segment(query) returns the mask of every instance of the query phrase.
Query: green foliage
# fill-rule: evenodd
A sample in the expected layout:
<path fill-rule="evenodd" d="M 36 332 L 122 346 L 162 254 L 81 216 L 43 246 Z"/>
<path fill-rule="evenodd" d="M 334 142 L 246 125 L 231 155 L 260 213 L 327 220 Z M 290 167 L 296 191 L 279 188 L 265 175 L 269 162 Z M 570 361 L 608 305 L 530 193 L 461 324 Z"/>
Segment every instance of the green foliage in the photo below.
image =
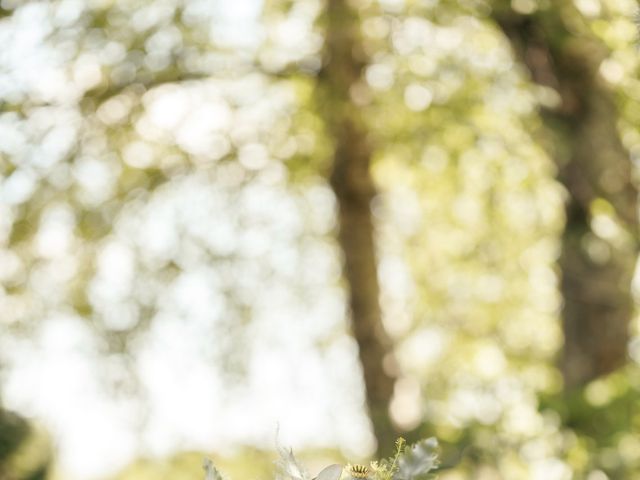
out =
<path fill-rule="evenodd" d="M 437 452 L 438 442 L 434 437 L 422 440 L 406 448 L 406 441 L 402 438 L 398 438 L 395 444 L 396 450 L 394 455 L 388 458 L 370 462 L 371 469 L 362 465 L 350 464 L 343 466 L 334 464 L 324 468 L 313 480 L 350 480 L 359 479 L 382 480 L 426 480 L 432 477 L 438 465 L 438 457 Z M 305 467 L 296 458 L 291 449 L 279 448 L 276 463 L 276 480 L 312 480 Z M 210 460 L 205 459 L 203 464 L 205 471 L 205 480 L 224 480 L 222 476 Z"/>
<path fill-rule="evenodd" d="M 0 408 L 0 465 L 2 465 L 19 447 L 29 434 L 29 430 L 27 422 L 23 419 L 12 413 Z"/>
<path fill-rule="evenodd" d="M 397 459 L 398 466 L 397 471 L 393 476 L 394 480 L 423 480 L 431 477 L 432 471 L 436 469 L 438 464 L 438 456 L 436 450 L 438 446 L 438 441 L 434 438 L 429 438 L 420 441 L 413 445 L 404 449 Z M 394 466 L 396 461 L 394 457 Z"/>
<path fill-rule="evenodd" d="M 401 437 L 395 442 L 396 450 L 394 455 L 386 459 L 371 462 L 371 466 L 376 480 L 425 480 L 433 477 L 434 473 L 438 466 L 438 456 L 437 452 L 438 444 L 437 440 L 433 438 L 424 439 L 408 447 L 404 439 Z"/>
<path fill-rule="evenodd" d="M 214 19 L 189 8 L 188 2 L 166 2 L 167 8 L 156 11 L 152 1 L 84 2 L 77 17 L 65 20 L 70 2 L 10 2 L 22 16 L 40 12 L 49 32 L 41 47 L 64 63 L 37 67 L 66 85 L 65 94 L 43 92 L 16 76 L 5 83 L 15 89 L 0 105 L 1 126 L 16 141 L 0 145 L 0 179 L 4 190 L 26 184 L 24 195 L 0 203 L 0 252 L 3 266 L 0 302 L 1 328 L 32 335 L 46 316 L 71 312 L 107 344 L 126 350 L 128 341 L 110 342 L 113 336 L 142 343 L 182 277 L 203 266 L 215 273 L 216 287 L 206 291 L 222 298 L 223 325 L 203 332 L 204 344 L 193 347 L 210 353 L 216 341 L 216 360 L 227 362 L 231 352 L 248 358 L 251 340 L 241 333 L 249 321 L 271 312 L 284 293 L 304 299 L 300 311 L 313 303 L 338 303 L 336 261 L 297 264 L 292 258 L 335 258 L 333 204 L 324 182 L 331 144 L 318 115 L 315 80 L 321 66 L 317 20 L 320 2 L 270 0 L 265 47 L 235 55 L 209 38 Z M 409 426 L 447 442 L 470 446 L 472 452 L 456 470 L 457 478 L 528 478 L 547 461 L 586 477 L 597 468 L 627 480 L 640 470 L 632 431 L 639 429 L 637 372 L 625 371 L 569 398 L 559 395 L 560 381 L 553 362 L 561 345 L 556 262 L 564 193 L 555 180 L 556 168 L 539 143 L 536 105 L 554 98 L 554 92 L 534 87 L 514 62 L 508 44 L 485 14 L 492 6 L 551 7 L 554 1 L 397 1 L 357 2 L 369 64 L 350 95 L 354 108 L 362 109 L 375 150 L 373 170 L 381 193 L 374 203 L 383 307 L 394 337 L 400 373 L 413 389 L 418 414 L 408 420 Z M 603 77 L 619 94 L 623 140 L 636 158 L 640 148 L 638 53 L 632 23 L 635 1 L 574 2 L 589 12 L 589 25 L 613 52 L 602 64 Z M 435 468 L 434 444 L 428 439 L 408 448 L 400 441 L 394 456 L 371 464 L 376 480 L 420 480 Z M 195 97 L 183 119 L 199 127 L 203 122 L 194 114 L 203 98 L 219 126 L 207 132 L 204 147 L 187 143 L 169 114 L 152 116 L 156 101 L 174 96 Z M 253 227 L 276 224 L 280 215 L 260 217 L 242 207 L 245 194 L 256 187 L 278 192 L 303 219 L 289 237 L 287 225 L 271 230 Z M 200 478 L 192 456 L 160 466 L 142 461 L 121 477 L 129 479 Z M 174 223 L 167 223 L 175 247 L 164 250 L 141 232 L 167 204 Z M 99 266 L 112 246 L 131 254 L 120 258 L 131 278 L 118 277 L 110 288 Z M 193 191 L 222 193 L 198 221 L 185 215 L 197 205 L 170 201 Z M 278 475 L 284 480 L 309 480 L 291 452 L 282 451 Z M 340 343 L 348 333 L 342 316 L 318 339 L 303 339 L 301 345 Z M 0 460 L 14 450 L 25 432 L 15 424 L 0 434 Z M 255 479 L 268 463 L 263 455 L 234 468 L 232 477 Z M 277 30 L 292 25 L 311 46 L 305 50 Z M 256 301 L 257 293 L 274 284 L 279 294 Z M 251 239 L 266 237 L 264 251 L 253 252 Z M 13 20 L 4 4 L 0 11 L 5 27 Z M 216 226 L 233 241 L 216 243 Z M 268 199 L 263 206 L 278 211 L 279 205 Z M 221 480 L 212 464 L 206 475 Z M 66 250 L 51 246 L 67 238 Z M 49 216 L 58 230 L 47 232 Z M 566 19 L 583 28 L 584 19 Z M 123 312 L 133 318 L 123 324 Z"/>
<path fill-rule="evenodd" d="M 16 414 L 0 408 L 0 479 L 23 480 L 43 480 L 47 478 L 50 472 L 52 461 L 51 443 L 48 436 L 42 429 Z"/>
<path fill-rule="evenodd" d="M 383 459 L 380 461 L 375 461 L 371 462 L 372 469 L 377 480 L 392 480 L 398 472 L 398 461 L 403 455 L 404 449 L 405 451 L 406 441 L 401 437 L 396 440 L 395 446 L 396 448 L 395 454 L 391 457 L 387 459 Z"/>

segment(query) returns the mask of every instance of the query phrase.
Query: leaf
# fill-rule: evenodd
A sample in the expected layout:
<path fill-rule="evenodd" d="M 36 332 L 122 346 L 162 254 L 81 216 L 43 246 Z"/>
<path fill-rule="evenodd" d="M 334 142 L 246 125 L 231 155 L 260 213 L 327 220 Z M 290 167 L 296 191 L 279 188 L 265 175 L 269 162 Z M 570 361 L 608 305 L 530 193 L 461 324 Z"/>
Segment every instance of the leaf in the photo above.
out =
<path fill-rule="evenodd" d="M 436 450 L 438 446 L 438 441 L 434 438 L 430 438 L 421 441 L 404 450 L 398 460 L 398 470 L 394 476 L 394 480 L 421 480 L 427 477 L 429 473 L 437 467 L 438 463 Z"/>
<path fill-rule="evenodd" d="M 343 469 L 342 465 L 337 464 L 333 464 L 324 468 L 317 476 L 314 480 L 339 480 L 342 474 Z"/>
<path fill-rule="evenodd" d="M 223 480 L 223 478 L 219 471 L 215 467 L 213 463 L 210 459 L 206 458 L 203 461 L 203 467 L 205 471 L 205 480 Z"/>
<path fill-rule="evenodd" d="M 300 465 L 295 458 L 291 449 L 279 448 L 280 458 L 276 463 L 278 473 L 276 477 L 280 480 L 310 480 L 308 473 Z"/>

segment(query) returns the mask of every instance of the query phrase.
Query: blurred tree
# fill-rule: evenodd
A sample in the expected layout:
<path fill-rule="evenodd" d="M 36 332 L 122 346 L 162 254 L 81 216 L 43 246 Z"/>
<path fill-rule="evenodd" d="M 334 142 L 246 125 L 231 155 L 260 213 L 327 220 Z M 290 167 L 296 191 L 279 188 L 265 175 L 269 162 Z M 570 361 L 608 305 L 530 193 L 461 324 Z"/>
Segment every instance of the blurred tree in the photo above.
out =
<path fill-rule="evenodd" d="M 2 409 L 0 412 L 0 478 L 4 478 L 1 472 L 8 459 L 18 448 L 28 435 L 28 427 L 26 421 L 12 413 Z"/>
<path fill-rule="evenodd" d="M 65 264 L 74 264 L 71 281 L 57 292 L 55 301 L 73 309 L 73 314 L 83 317 L 102 339 L 105 354 L 126 359 L 131 342 L 145 335 L 158 311 L 156 298 L 137 303 L 136 293 L 126 292 L 120 302 L 103 302 L 90 285 L 99 276 L 100 256 L 115 234 L 115 225 L 128 207 L 147 201 L 162 186 L 199 170 L 198 163 L 234 163 L 242 178 L 240 189 L 255 180 L 253 168 L 236 161 L 242 148 L 270 143 L 247 124 L 230 127 L 222 136 L 223 152 L 218 158 L 211 150 L 198 152 L 179 146 L 169 131 L 163 137 L 145 116 L 154 89 L 169 86 L 198 88 L 197 81 L 225 78 L 243 78 L 267 72 L 266 83 L 299 76 L 298 61 L 271 64 L 252 59 L 253 52 L 229 51 L 212 42 L 207 31 L 216 12 L 201 17 L 198 7 L 178 1 L 157 8 L 151 1 L 132 4 L 97 3 L 66 11 L 55 2 L 47 7 L 55 20 L 43 28 L 48 37 L 44 43 L 57 53 L 60 44 L 73 44 L 75 49 L 66 60 L 79 67 L 63 73 L 72 81 L 65 90 L 43 101 L 27 89 L 17 92 L 4 110 L 16 112 L 9 121 L 19 124 L 28 123 L 34 113 L 48 108 L 51 119 L 63 112 L 70 117 L 64 123 L 71 131 L 53 161 L 34 175 L 37 186 L 11 208 L 17 220 L 10 225 L 7 244 L 19 258 L 20 268 L 34 272 L 53 261 L 34 251 L 40 226 L 49 211 L 59 209 L 68 222 L 72 237 L 84 244 Z M 343 1 L 326 3 L 326 63 L 318 78 L 319 95 L 328 101 L 321 111 L 335 150 L 330 182 L 339 204 L 339 242 L 345 261 L 344 275 L 350 294 L 353 335 L 359 347 L 367 399 L 374 431 L 380 445 L 391 449 L 395 435 L 388 412 L 394 384 L 390 341 L 381 323 L 373 225 L 370 204 L 375 192 L 369 169 L 370 153 L 366 130 L 349 100 L 350 87 L 359 79 L 365 52 L 358 43 L 359 20 L 355 12 Z M 240 319 L 227 333 L 236 334 L 252 315 L 254 298 L 244 298 L 231 286 L 225 318 Z M 183 271 L 181 260 L 171 257 L 150 268 L 154 283 L 160 275 L 173 280 Z M 33 293 L 31 279 L 18 275 L 11 293 L 28 304 Z M 238 260 L 227 254 L 217 255 L 209 237 L 203 241 L 206 259 L 218 262 Z M 23 152 L 17 152 L 1 173 L 7 177 L 29 164 L 18 159 Z M 28 307 L 29 317 L 11 323 L 18 329 L 41 320 L 44 310 L 36 314 Z M 16 28 L 30 6 L 14 6 Z M 131 301 L 134 306 L 125 317 L 113 304 Z M 234 346 L 219 356 L 228 365 L 235 352 L 243 350 Z M 240 111 L 243 101 L 239 95 L 229 102 Z M 45 7 L 32 5 L 32 10 L 40 15 Z M 48 125 L 43 128 L 56 134 L 56 126 Z M 146 153 L 154 160 L 144 164 Z M 280 3 L 277 11 L 288 10 Z M 78 173 L 86 166 L 86 176 Z M 31 131 L 34 137 L 45 133 Z M 136 389 L 135 382 L 126 383 Z"/>
<path fill-rule="evenodd" d="M 508 2 L 502 0 L 494 2 L 493 16 L 510 41 L 518 59 L 526 66 L 533 81 L 543 89 L 544 99 L 541 111 L 545 129 L 543 142 L 558 168 L 558 177 L 568 193 L 565 206 L 566 222 L 562 238 L 560 261 L 564 346 L 560 364 L 566 389 L 570 390 L 583 385 L 624 365 L 626 361 L 633 305 L 631 286 L 637 252 L 637 191 L 633 182 L 629 154 L 623 145 L 618 129 L 619 119 L 613 93 L 601 73 L 602 62 L 607 56 L 606 48 L 595 36 L 572 1 L 562 0 L 537 4 L 529 2 Z"/>
<path fill-rule="evenodd" d="M 566 385 L 582 382 L 621 361 L 627 338 L 630 262 L 634 254 L 633 217 L 626 159 L 615 130 L 616 113 L 608 89 L 597 76 L 596 45 L 570 2 L 547 3 L 544 8 L 531 1 L 495 2 L 495 14 L 540 88 L 531 88 L 513 67 L 504 37 L 481 13 L 483 2 L 373 0 L 273 0 L 262 25 L 240 28 L 215 18 L 225 8 L 253 1 L 95 1 L 2 2 L 2 38 L 22 38 L 0 55 L 3 74 L 1 114 L 0 173 L 3 191 L 0 213 L 1 278 L 0 317 L 6 329 L 31 335 L 46 323 L 67 322 L 68 330 L 92 329 L 99 342 L 82 344 L 84 351 L 98 349 L 113 361 L 104 377 L 128 396 L 138 387 L 122 375 L 123 365 L 134 372 L 149 330 L 161 323 L 172 332 L 196 331 L 198 340 L 186 348 L 208 358 L 215 349 L 217 371 L 227 371 L 233 354 L 249 359 L 252 342 L 270 342 L 282 335 L 274 320 L 293 305 L 305 313 L 283 328 L 302 328 L 300 351 L 307 355 L 344 332 L 343 319 L 337 293 L 334 258 L 341 248 L 351 314 L 374 432 L 382 449 L 393 445 L 389 405 L 399 426 L 433 430 L 450 444 L 474 445 L 458 472 L 462 478 L 535 478 L 535 472 L 568 469 L 560 451 L 566 441 L 555 412 L 539 411 L 538 393 L 557 390 L 557 377 L 549 359 L 558 351 L 557 296 L 552 270 L 561 208 L 549 161 L 529 133 L 539 120 L 531 113 L 539 97 L 546 102 L 542 115 L 551 139 L 547 144 L 569 192 L 563 259 L 567 348 Z M 603 384 L 584 398 L 593 408 L 624 390 L 631 400 L 638 390 Z M 581 445 L 570 452 L 575 469 L 589 448 Z M 319 323 L 306 306 L 329 303 Z M 331 187 L 335 195 L 339 232 L 335 246 Z M 617 420 L 608 447 L 617 445 L 624 422 Z M 604 314 L 615 328 L 602 328 Z M 396 344 L 392 349 L 382 319 Z M 308 183 L 290 181 L 306 175 Z"/>
<path fill-rule="evenodd" d="M 358 344 L 366 391 L 367 404 L 380 454 L 385 455 L 391 452 L 397 432 L 390 419 L 389 410 L 395 379 L 393 352 L 390 339 L 382 322 L 380 306 L 374 223 L 372 218 L 371 203 L 376 193 L 371 171 L 372 147 L 362 111 L 351 100 L 352 93 L 361 81 L 361 75 L 367 60 L 360 33 L 360 19 L 353 6 L 346 0 L 327 0 L 324 17 L 326 31 L 325 36 L 324 65 L 318 75 L 318 104 L 334 147 L 330 182 L 338 204 L 338 236 L 344 259 L 344 275 L 348 286 L 353 336 Z"/>
<path fill-rule="evenodd" d="M 25 419 L 14 413 L 0 407 L 0 480 L 42 480 L 47 479 L 51 463 L 51 454 L 50 445 L 46 436 L 31 425 Z"/>

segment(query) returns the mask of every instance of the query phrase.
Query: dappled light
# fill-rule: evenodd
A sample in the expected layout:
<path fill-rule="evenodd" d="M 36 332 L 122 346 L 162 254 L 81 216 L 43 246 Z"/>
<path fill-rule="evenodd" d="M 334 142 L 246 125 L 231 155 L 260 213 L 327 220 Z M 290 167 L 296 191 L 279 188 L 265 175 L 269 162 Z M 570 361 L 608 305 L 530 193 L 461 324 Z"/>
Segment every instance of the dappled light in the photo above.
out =
<path fill-rule="evenodd" d="M 55 0 L 49 2 L 2 0 L 0 8 L 0 204 L 0 479 L 141 480 L 155 478 L 203 479 L 202 460 L 209 457 L 226 478 L 274 479 L 274 460 L 291 446 L 315 475 L 332 462 L 344 467 L 335 479 L 402 480 L 384 460 L 425 450 L 427 465 L 410 480 L 442 479 L 627 480 L 640 473 L 639 425 L 640 345 L 635 304 L 639 290 L 637 188 L 640 136 L 636 2 L 607 0 L 422 0 L 135 0 Z"/>

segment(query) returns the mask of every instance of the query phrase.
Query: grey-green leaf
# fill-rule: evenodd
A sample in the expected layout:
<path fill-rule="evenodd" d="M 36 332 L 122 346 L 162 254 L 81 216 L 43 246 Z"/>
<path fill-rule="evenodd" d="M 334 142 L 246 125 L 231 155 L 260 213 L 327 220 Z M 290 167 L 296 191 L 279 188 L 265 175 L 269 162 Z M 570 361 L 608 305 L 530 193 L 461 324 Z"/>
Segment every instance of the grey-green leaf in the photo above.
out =
<path fill-rule="evenodd" d="M 277 466 L 277 480 L 310 480 L 310 477 L 303 467 L 298 463 L 293 454 L 292 450 L 288 450 L 283 448 L 279 448 L 280 457 L 276 464 Z"/>
<path fill-rule="evenodd" d="M 223 480 L 223 478 L 219 471 L 215 467 L 213 463 L 210 459 L 206 458 L 203 461 L 203 467 L 205 471 L 205 480 Z"/>
<path fill-rule="evenodd" d="M 324 468 L 317 476 L 314 480 L 339 480 L 342 474 L 343 466 L 338 464 L 334 464 Z"/>
<path fill-rule="evenodd" d="M 427 477 L 438 465 L 437 454 L 438 441 L 434 438 L 430 438 L 421 441 L 410 447 L 407 447 L 398 460 L 398 470 L 394 476 L 394 480 L 421 480 Z"/>

